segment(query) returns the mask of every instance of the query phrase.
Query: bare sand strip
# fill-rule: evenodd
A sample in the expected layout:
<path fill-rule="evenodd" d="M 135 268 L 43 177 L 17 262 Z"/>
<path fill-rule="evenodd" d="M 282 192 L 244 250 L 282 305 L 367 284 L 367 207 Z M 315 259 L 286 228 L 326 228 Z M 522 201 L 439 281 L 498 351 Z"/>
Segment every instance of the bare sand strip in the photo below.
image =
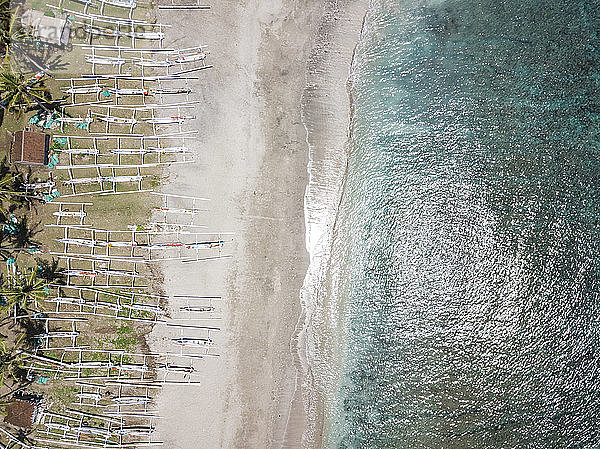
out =
<path fill-rule="evenodd" d="M 361 19 L 353 7 L 349 17 L 344 11 L 358 1 L 327 2 L 272 0 L 248 2 L 220 0 L 208 12 L 160 12 L 159 21 L 172 24 L 165 46 L 180 49 L 203 44 L 210 46 L 210 63 L 216 67 L 189 84 L 201 102 L 194 114 L 201 138 L 190 146 L 197 155 L 197 163 L 173 168 L 165 192 L 213 198 L 203 222 L 212 231 L 235 231 L 235 242 L 229 251 L 234 258 L 203 263 L 163 264 L 165 293 L 172 295 L 223 295 L 223 330 L 214 337 L 221 356 L 199 364 L 202 386 L 165 387 L 158 401 L 162 418 L 157 424 L 158 436 L 169 449 L 299 447 L 306 424 L 301 390 L 296 390 L 296 370 L 304 377 L 308 365 L 302 365 L 295 350 L 296 325 L 302 313 L 299 297 L 309 260 L 305 244 L 304 208 L 308 155 L 306 130 L 302 122 L 301 108 L 306 82 L 307 65 L 313 73 L 319 73 L 318 48 L 328 51 L 332 90 L 311 91 L 312 98 L 330 94 L 344 98 L 333 102 L 335 109 L 327 112 L 328 100 L 318 100 L 322 112 L 315 112 L 308 130 L 314 133 L 320 119 L 331 123 L 323 129 L 326 136 L 335 130 L 335 139 L 324 144 L 337 152 L 345 148 L 349 106 L 345 87 L 352 51 L 358 37 Z M 152 350 L 166 350 L 169 346 L 169 335 L 156 329 L 151 338 Z M 325 45 L 329 36 L 342 35 L 345 45 Z M 308 448 L 319 444 L 318 438 L 303 441 Z M 349 24 L 348 32 L 326 33 L 344 28 Z M 170 305 L 176 311 L 178 304 L 174 300 Z"/>

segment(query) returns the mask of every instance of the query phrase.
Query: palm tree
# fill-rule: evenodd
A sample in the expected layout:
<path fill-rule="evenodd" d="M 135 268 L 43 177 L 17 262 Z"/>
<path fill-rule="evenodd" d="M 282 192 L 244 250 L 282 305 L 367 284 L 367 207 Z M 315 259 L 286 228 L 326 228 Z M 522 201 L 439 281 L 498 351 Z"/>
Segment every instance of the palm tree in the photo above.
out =
<path fill-rule="evenodd" d="M 39 311 L 42 307 L 42 303 L 49 293 L 49 282 L 45 279 L 39 277 L 37 268 L 28 268 L 22 273 L 18 273 L 16 276 L 9 278 L 9 283 L 0 290 L 0 294 L 6 298 L 7 306 L 23 310 L 29 310 L 34 309 Z"/>
<path fill-rule="evenodd" d="M 5 58 L 8 51 L 8 49 L 12 41 L 11 39 L 12 33 L 10 32 L 15 30 L 16 20 L 15 22 L 16 15 L 11 10 L 11 0 L 0 0 L 0 44 L 1 48 L 5 53 Z"/>
<path fill-rule="evenodd" d="M 5 160 L 0 161 L 0 213 L 7 217 L 8 213 L 7 208 L 5 205 L 12 206 L 22 206 L 26 200 L 26 198 L 20 188 L 22 181 L 22 175 L 17 172 L 13 172 L 5 169 Z"/>
<path fill-rule="evenodd" d="M 0 90 L 1 94 L 0 101 L 0 105 L 3 109 L 14 112 L 18 115 L 35 105 L 41 106 L 44 110 L 48 110 L 45 105 L 48 103 L 49 95 L 42 80 L 34 77 L 27 77 L 21 73 L 13 73 L 8 71 L 0 73 Z"/>
<path fill-rule="evenodd" d="M 18 59 L 23 59 L 23 57 L 31 62 L 33 62 L 27 52 L 28 48 L 35 42 L 35 38 L 31 30 L 22 27 L 20 17 L 20 6 L 17 5 L 16 9 L 11 9 L 10 0 L 0 0 L 0 50 L 4 51 L 3 62 L 4 65 L 10 67 L 12 63 L 17 62 Z M 38 69 L 43 70 L 39 65 L 34 63 Z M 11 60 L 10 55 L 17 56 Z"/>
<path fill-rule="evenodd" d="M 24 355 L 20 349 L 21 344 L 26 334 L 19 334 L 14 341 L 11 346 L 9 346 L 6 339 L 0 339 L 0 386 L 4 385 L 8 379 L 12 379 L 17 382 L 20 380 L 22 370 L 20 365 Z"/>
<path fill-rule="evenodd" d="M 36 225 L 29 227 L 27 215 L 20 218 L 15 220 L 14 225 L 17 230 L 15 234 L 9 235 L 9 238 L 12 242 L 15 248 L 24 249 L 31 249 L 39 247 L 42 244 L 32 238 L 39 232 Z"/>
<path fill-rule="evenodd" d="M 52 284 L 60 283 L 60 284 L 64 283 L 64 276 L 59 268 L 59 263 L 58 259 L 53 258 L 51 261 L 36 259 L 38 266 L 38 277 L 45 280 L 49 283 L 54 283 Z"/>

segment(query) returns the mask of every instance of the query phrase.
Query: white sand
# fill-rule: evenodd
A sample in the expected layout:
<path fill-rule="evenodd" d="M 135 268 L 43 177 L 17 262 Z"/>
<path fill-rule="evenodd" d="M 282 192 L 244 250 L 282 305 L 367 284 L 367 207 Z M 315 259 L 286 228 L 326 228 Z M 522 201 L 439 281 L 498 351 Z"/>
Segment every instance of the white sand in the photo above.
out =
<path fill-rule="evenodd" d="M 307 65 L 318 33 L 323 30 L 322 18 L 329 3 L 265 0 L 248 3 L 230 0 L 221 0 L 206 12 L 160 12 L 159 22 L 174 24 L 167 34 L 166 47 L 178 48 L 207 44 L 211 51 L 209 62 L 215 66 L 190 84 L 201 104 L 196 109 L 194 127 L 200 130 L 200 138 L 190 146 L 197 155 L 197 163 L 174 167 L 163 191 L 211 198 L 210 211 L 201 221 L 213 231 L 235 231 L 235 243 L 227 248 L 233 259 L 188 264 L 164 263 L 165 293 L 172 295 L 223 295 L 223 320 L 216 325 L 223 329 L 215 337 L 219 358 L 203 360 L 198 364 L 203 382 L 200 386 L 166 386 L 158 399 L 161 418 L 157 424 L 157 436 L 169 449 L 299 447 L 305 419 L 298 395 L 290 407 L 295 392 L 297 359 L 290 347 L 301 311 L 299 295 L 308 264 L 305 240 L 303 200 L 308 178 L 306 170 L 308 155 L 305 129 L 301 121 L 300 107 L 306 83 Z M 167 350 L 174 332 L 157 326 L 150 339 L 152 350 Z M 348 45 L 332 63 L 346 65 L 333 83 L 345 83 L 353 45 Z M 347 96 L 343 88 L 332 93 L 346 98 L 335 103 L 342 125 L 348 121 Z M 343 150 L 345 143 L 344 128 L 334 146 Z M 322 117 L 331 117 L 324 104 Z M 356 29 L 356 17 L 347 20 Z"/>

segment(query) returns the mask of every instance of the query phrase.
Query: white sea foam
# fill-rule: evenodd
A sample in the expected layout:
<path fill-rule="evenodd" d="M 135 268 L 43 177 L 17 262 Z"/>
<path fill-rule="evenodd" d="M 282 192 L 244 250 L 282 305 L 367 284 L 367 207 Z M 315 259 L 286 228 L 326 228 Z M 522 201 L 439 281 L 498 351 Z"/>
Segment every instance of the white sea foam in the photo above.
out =
<path fill-rule="evenodd" d="M 348 158 L 350 130 L 350 99 L 346 81 L 352 76 L 352 56 L 367 7 L 367 2 L 355 2 L 356 10 L 336 11 L 329 16 L 330 23 L 324 23 L 323 40 L 317 43 L 307 77 L 307 84 L 302 103 L 302 120 L 305 127 L 309 158 L 307 168 L 309 179 L 305 192 L 304 201 L 306 236 L 306 248 L 309 254 L 310 262 L 300 295 L 303 312 L 297 327 L 297 349 L 302 366 L 300 377 L 303 383 L 304 403 L 308 418 L 308 424 L 303 437 L 303 447 L 312 447 L 323 420 L 321 414 L 327 415 L 327 400 L 324 396 L 337 378 L 329 352 L 339 338 L 331 330 L 331 323 L 338 320 L 339 298 L 331 297 L 328 285 L 332 244 L 337 214 L 343 190 Z M 353 27 L 341 30 L 335 28 L 337 16 L 344 15 L 353 20 Z M 344 52 L 332 55 L 331 48 L 340 44 L 346 47 Z"/>

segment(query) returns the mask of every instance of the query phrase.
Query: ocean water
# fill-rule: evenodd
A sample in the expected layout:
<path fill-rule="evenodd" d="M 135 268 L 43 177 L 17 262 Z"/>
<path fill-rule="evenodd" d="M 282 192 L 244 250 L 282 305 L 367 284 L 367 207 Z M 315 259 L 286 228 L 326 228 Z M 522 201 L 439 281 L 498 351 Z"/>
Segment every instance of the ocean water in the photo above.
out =
<path fill-rule="evenodd" d="M 332 339 L 315 344 L 323 360 L 330 356 L 325 391 L 325 448 L 599 448 L 600 440 L 600 0 L 373 0 L 355 60 L 352 90 L 354 110 L 351 147 L 346 182 L 334 228 L 331 255 L 321 294 L 330 296 L 321 314 L 327 313 Z"/>

